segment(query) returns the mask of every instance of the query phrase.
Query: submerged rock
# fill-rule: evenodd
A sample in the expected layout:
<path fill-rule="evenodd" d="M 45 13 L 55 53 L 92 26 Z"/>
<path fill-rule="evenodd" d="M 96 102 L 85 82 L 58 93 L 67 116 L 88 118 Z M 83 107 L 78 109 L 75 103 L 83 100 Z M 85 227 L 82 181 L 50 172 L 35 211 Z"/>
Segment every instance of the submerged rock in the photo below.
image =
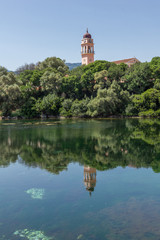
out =
<path fill-rule="evenodd" d="M 32 189 L 28 189 L 26 192 L 26 193 L 31 195 L 31 198 L 36 199 L 43 199 L 45 190 L 44 189 L 36 188 L 30 188 Z"/>
<path fill-rule="evenodd" d="M 83 236 L 83 234 L 80 234 L 77 238 L 77 240 L 80 240 Z"/>
<path fill-rule="evenodd" d="M 53 240 L 53 238 L 46 236 L 45 236 L 43 231 L 38 231 L 25 229 L 23 230 L 18 230 L 14 232 L 14 235 L 20 236 L 22 238 L 26 238 L 30 240 L 51 240 L 51 239 Z"/>

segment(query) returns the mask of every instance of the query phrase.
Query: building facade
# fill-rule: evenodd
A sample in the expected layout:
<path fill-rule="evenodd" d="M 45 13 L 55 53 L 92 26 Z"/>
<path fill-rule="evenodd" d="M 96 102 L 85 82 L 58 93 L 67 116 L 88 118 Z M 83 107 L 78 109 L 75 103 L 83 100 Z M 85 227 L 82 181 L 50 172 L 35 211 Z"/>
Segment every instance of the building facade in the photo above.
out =
<path fill-rule="evenodd" d="M 83 35 L 83 38 L 81 42 L 81 51 L 82 61 L 82 65 L 88 65 L 90 63 L 94 62 L 94 53 L 95 55 L 94 49 L 94 45 L 93 40 L 91 34 L 88 33 L 88 29 L 87 28 L 86 34 Z"/>

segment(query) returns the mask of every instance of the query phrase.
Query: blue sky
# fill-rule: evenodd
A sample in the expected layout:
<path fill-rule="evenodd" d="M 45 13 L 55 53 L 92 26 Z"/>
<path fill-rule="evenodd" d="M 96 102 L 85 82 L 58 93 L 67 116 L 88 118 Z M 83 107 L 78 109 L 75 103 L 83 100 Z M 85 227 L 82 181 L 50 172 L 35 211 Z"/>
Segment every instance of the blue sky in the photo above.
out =
<path fill-rule="evenodd" d="M 88 27 L 89 31 L 94 39 L 95 45 L 95 59 L 113 61 L 136 56 L 142 62 L 151 60 L 155 56 L 160 56 L 160 1 L 158 0 L 106 0 L 26 0 L 0 0 L 0 65 L 5 67 L 10 70 L 14 70 L 25 63 L 35 63 L 43 60 L 48 57 L 55 56 L 66 60 L 66 62 L 81 62 L 80 47 L 82 37 Z"/>

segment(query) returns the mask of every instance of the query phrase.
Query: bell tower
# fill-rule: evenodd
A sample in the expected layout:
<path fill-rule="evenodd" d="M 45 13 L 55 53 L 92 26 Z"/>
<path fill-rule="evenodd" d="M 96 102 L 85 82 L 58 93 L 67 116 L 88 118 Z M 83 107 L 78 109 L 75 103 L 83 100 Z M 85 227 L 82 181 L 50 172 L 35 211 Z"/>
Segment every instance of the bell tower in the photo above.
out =
<path fill-rule="evenodd" d="M 81 51 L 82 61 L 82 65 L 88 65 L 90 63 L 94 62 L 94 53 L 95 55 L 94 49 L 94 45 L 93 40 L 91 36 L 92 35 L 88 33 L 88 27 L 86 33 L 86 34 L 83 35 L 83 38 L 81 42 Z"/>
<path fill-rule="evenodd" d="M 89 192 L 91 196 L 91 192 L 93 192 L 96 185 L 96 168 L 93 168 L 88 166 L 84 166 L 84 185 L 86 186 L 86 190 L 89 191 Z"/>

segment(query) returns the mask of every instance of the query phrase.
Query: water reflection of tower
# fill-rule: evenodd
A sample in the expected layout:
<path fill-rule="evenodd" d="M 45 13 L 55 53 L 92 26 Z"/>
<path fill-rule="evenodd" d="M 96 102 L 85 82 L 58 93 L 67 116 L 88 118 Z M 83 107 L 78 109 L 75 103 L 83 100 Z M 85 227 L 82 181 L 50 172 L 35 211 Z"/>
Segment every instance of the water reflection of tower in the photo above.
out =
<path fill-rule="evenodd" d="M 96 169 L 88 166 L 84 166 L 84 183 L 86 187 L 86 190 L 89 191 L 89 192 L 91 196 L 91 192 L 93 192 L 96 185 Z"/>

